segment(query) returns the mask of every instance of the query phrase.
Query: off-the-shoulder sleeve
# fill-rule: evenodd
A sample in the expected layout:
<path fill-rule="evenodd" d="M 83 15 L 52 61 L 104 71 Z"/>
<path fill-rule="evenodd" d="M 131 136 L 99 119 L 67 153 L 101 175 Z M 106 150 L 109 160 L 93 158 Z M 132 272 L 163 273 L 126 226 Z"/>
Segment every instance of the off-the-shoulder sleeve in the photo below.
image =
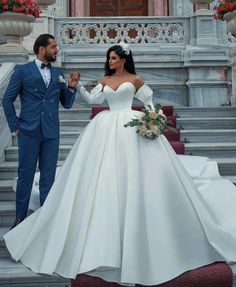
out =
<path fill-rule="evenodd" d="M 77 90 L 82 97 L 90 104 L 100 104 L 104 101 L 105 97 L 103 90 L 103 87 L 101 83 L 96 86 L 89 92 L 87 91 L 81 83 L 79 83 L 78 87 L 77 85 Z"/>
<path fill-rule="evenodd" d="M 139 100 L 144 103 L 145 108 L 149 109 L 154 110 L 154 106 L 152 100 L 153 96 L 153 92 L 151 88 L 147 85 L 145 84 L 139 88 L 135 95 L 135 97 Z"/>

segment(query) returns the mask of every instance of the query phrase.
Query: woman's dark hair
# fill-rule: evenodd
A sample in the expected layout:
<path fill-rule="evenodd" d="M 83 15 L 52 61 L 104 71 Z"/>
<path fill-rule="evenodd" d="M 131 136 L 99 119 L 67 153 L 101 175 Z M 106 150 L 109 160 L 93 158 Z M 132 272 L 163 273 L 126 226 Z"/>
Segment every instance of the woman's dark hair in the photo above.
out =
<path fill-rule="evenodd" d="M 35 41 L 33 48 L 34 53 L 35 53 L 37 56 L 39 52 L 39 48 L 40 46 L 47 47 L 47 46 L 49 43 L 49 39 L 53 39 L 54 41 L 55 37 L 53 35 L 49 34 L 41 34 Z"/>
<path fill-rule="evenodd" d="M 136 74 L 135 69 L 133 58 L 131 50 L 130 49 L 128 54 L 127 56 L 126 51 L 124 51 L 120 45 L 115 45 L 111 47 L 110 47 L 107 52 L 106 55 L 106 61 L 104 67 L 105 72 L 105 76 L 107 76 L 111 75 L 115 73 L 115 71 L 114 69 L 110 69 L 109 64 L 109 57 L 111 52 L 114 51 L 121 59 L 125 59 L 124 67 L 126 70 L 128 72 L 132 74 Z"/>

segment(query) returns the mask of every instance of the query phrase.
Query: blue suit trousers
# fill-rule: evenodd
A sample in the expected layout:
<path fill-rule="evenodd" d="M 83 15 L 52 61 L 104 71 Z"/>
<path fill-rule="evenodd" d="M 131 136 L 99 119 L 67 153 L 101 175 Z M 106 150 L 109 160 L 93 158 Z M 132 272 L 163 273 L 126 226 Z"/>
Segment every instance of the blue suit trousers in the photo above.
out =
<path fill-rule="evenodd" d="M 59 138 L 53 139 L 45 139 L 42 134 L 41 137 L 34 137 L 24 134 L 19 130 L 18 139 L 18 158 L 19 163 L 18 168 L 18 178 L 16 192 L 16 218 L 20 219 L 24 219 L 27 215 L 28 208 L 32 187 L 37 164 L 38 163 L 40 174 L 39 188 L 40 194 L 40 204 L 43 204 L 47 196 L 54 181 L 57 163 L 59 148 Z"/>

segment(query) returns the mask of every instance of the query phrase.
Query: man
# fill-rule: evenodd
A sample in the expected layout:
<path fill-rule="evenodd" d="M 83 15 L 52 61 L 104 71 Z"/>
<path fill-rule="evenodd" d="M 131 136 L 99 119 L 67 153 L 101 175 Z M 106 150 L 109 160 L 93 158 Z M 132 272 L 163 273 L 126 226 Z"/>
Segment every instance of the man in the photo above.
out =
<path fill-rule="evenodd" d="M 18 138 L 18 178 L 16 192 L 16 218 L 11 228 L 15 227 L 18 224 L 27 216 L 29 201 L 36 167 L 38 162 L 40 173 L 40 204 L 43 204 L 54 181 L 59 149 L 59 101 L 63 107 L 68 109 L 72 107 L 75 97 L 79 74 L 74 72 L 68 79 L 68 86 L 61 70 L 51 66 L 51 63 L 56 61 L 58 49 L 54 36 L 47 34 L 42 34 L 36 40 L 34 45 L 35 61 L 19 66 L 14 72 L 11 78 L 3 98 L 3 107 L 11 132 L 15 132 Z M 16 114 L 15 108 L 13 104 L 18 95 L 20 96 L 21 108 L 19 118 Z"/>

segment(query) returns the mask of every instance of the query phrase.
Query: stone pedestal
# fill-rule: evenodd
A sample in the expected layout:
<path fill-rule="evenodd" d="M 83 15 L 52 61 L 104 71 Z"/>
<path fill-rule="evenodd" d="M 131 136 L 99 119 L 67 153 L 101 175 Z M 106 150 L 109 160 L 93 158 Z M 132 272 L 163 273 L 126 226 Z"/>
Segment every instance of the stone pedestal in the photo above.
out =
<path fill-rule="evenodd" d="M 5 36 L 6 44 L 0 45 L 0 62 L 12 62 L 25 63 L 28 59 L 28 50 L 22 45 L 23 37 L 29 35 L 33 29 L 32 24 L 36 19 L 31 15 L 25 15 L 21 13 L 6 12 L 0 15 L 0 34 Z"/>
<path fill-rule="evenodd" d="M 217 30 L 217 23 L 218 22 L 213 19 L 213 12 L 212 12 L 208 10 L 198 10 L 198 12 L 193 14 L 190 19 L 191 31 L 191 37 L 190 44 L 194 46 L 208 45 L 215 45 L 219 44 L 219 40 Z"/>
<path fill-rule="evenodd" d="M 184 54 L 184 58 L 185 66 L 189 66 L 188 71 L 188 80 L 185 85 L 188 87 L 189 101 L 189 107 L 217 107 L 227 105 L 229 105 L 230 101 L 230 97 L 228 88 L 231 82 L 228 79 L 228 65 L 226 64 L 229 56 L 229 51 L 224 49 L 216 48 L 208 49 L 193 47 L 188 47 Z"/>

